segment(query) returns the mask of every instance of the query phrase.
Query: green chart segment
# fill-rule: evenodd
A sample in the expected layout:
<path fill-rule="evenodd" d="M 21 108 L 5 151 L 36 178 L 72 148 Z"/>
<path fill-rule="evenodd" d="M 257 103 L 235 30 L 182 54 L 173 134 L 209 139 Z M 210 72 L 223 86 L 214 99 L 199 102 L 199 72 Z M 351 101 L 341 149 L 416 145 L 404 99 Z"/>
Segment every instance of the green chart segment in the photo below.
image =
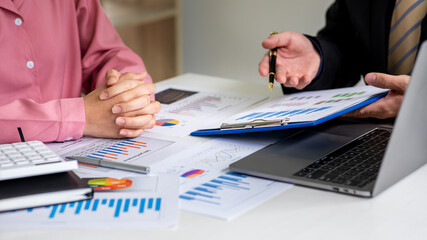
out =
<path fill-rule="evenodd" d="M 334 96 L 333 97 L 333 98 L 342 97 L 350 97 L 364 94 L 366 92 L 362 91 L 364 92 L 354 92 L 350 93 L 338 94 Z"/>

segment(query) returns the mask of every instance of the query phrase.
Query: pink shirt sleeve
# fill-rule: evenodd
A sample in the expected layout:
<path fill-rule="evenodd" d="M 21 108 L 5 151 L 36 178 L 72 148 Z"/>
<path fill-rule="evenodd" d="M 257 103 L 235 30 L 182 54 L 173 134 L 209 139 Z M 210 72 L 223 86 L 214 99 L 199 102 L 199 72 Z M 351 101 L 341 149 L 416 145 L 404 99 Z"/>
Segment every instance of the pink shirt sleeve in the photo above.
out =
<path fill-rule="evenodd" d="M 0 115 L 0 143 L 7 143 L 20 141 L 17 127 L 21 127 L 27 140 L 40 140 L 46 142 L 71 140 L 82 137 L 85 123 L 84 103 L 81 93 L 87 93 L 105 84 L 105 74 L 108 69 L 115 69 L 121 72 L 142 72 L 147 70 L 140 58 L 123 44 L 114 28 L 99 5 L 99 1 L 87 0 L 62 0 L 60 1 L 0 1 L 0 30 L 9 34 L 0 34 L 0 52 Z M 149 76 L 146 81 L 152 82 Z"/>
<path fill-rule="evenodd" d="M 105 73 L 110 69 L 115 69 L 122 73 L 131 72 L 145 72 L 146 69 L 140 57 L 133 52 L 123 44 L 118 34 L 97 1 L 87 0 L 79 1 L 77 8 L 77 12 L 82 58 L 83 78 L 90 86 L 84 86 L 85 90 L 97 88 L 105 83 Z M 151 78 L 147 73 L 146 82 L 152 82 Z M 86 81 L 91 78 L 93 81 Z"/>
<path fill-rule="evenodd" d="M 84 126 L 84 104 L 82 98 L 70 98 L 68 99 L 52 100 L 45 103 L 37 103 L 29 99 L 18 99 L 8 104 L 0 106 L 0 112 L 5 113 L 0 120 L 0 129 L 2 129 L 2 134 L 0 134 L 0 143 L 20 142 L 20 139 L 17 128 L 20 127 L 24 133 L 25 140 L 40 140 L 45 142 L 58 141 L 63 141 L 81 138 Z"/>

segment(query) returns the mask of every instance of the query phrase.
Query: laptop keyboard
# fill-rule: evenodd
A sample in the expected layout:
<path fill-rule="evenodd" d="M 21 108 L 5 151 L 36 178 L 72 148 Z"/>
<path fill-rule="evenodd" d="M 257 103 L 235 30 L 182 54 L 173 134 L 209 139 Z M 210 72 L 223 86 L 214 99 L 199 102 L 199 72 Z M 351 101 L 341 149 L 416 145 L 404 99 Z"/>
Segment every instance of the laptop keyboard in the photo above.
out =
<path fill-rule="evenodd" d="M 361 188 L 372 182 L 376 179 L 385 151 L 387 144 L 391 134 L 391 130 L 377 128 L 359 137 L 342 147 L 332 152 L 294 174 L 296 176 L 320 181 L 357 187 Z"/>

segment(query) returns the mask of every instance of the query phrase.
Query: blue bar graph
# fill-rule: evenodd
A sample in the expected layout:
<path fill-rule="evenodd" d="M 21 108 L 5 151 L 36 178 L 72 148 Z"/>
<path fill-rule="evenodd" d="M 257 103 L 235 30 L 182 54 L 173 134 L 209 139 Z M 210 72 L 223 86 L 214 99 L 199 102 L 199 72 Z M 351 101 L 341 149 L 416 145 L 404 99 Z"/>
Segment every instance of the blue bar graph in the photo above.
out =
<path fill-rule="evenodd" d="M 155 211 L 160 211 L 161 202 L 161 198 L 157 198 L 156 200 L 156 204 Z"/>
<path fill-rule="evenodd" d="M 219 202 L 209 201 L 210 200 L 201 199 L 197 198 L 184 195 L 180 195 L 180 199 L 191 201 L 200 201 L 206 203 L 217 205 L 221 205 L 220 204 Z"/>
<path fill-rule="evenodd" d="M 221 189 L 221 187 L 217 185 L 209 183 L 205 183 L 201 185 L 204 186 L 217 189 Z"/>
<path fill-rule="evenodd" d="M 240 186 L 240 184 L 235 182 L 232 182 L 224 181 L 217 179 L 213 179 L 215 180 L 211 180 L 211 182 L 216 183 L 223 186 L 224 187 L 239 189 L 242 189 L 249 190 L 249 188 Z"/>
<path fill-rule="evenodd" d="M 267 112 L 263 113 L 259 115 L 256 116 L 256 118 L 262 118 L 267 116 L 268 115 L 275 113 L 276 112 Z"/>
<path fill-rule="evenodd" d="M 144 212 L 145 204 L 145 200 L 146 202 L 145 198 L 140 200 L 140 204 L 139 213 L 143 213 Z"/>
<path fill-rule="evenodd" d="M 122 199 L 118 199 L 115 212 L 114 215 L 114 217 L 119 217 L 120 213 L 121 203 L 122 205 Z"/>
<path fill-rule="evenodd" d="M 55 216 L 57 208 L 58 208 L 58 205 L 54 205 L 52 208 L 52 210 L 49 216 L 49 218 L 53 218 Z"/>
<path fill-rule="evenodd" d="M 199 187 L 195 187 L 197 188 L 193 188 L 196 190 L 209 193 L 214 193 L 217 191 L 210 190 L 207 188 Z"/>
<path fill-rule="evenodd" d="M 90 206 L 92 200 L 87 200 L 85 204 L 84 210 L 88 210 Z"/>
<path fill-rule="evenodd" d="M 76 214 L 80 214 L 81 209 L 82 205 L 83 202 L 81 200 L 79 203 L 78 201 L 77 207 L 75 213 Z"/>
<path fill-rule="evenodd" d="M 113 207 L 114 205 L 115 200 L 114 202 L 114 200 L 116 199 L 111 199 L 110 198 L 109 207 Z"/>
<path fill-rule="evenodd" d="M 214 196 L 206 194 L 196 192 L 192 191 L 187 191 L 186 194 L 196 196 L 200 196 L 210 198 L 218 198 L 219 200 L 219 197 Z"/>
<path fill-rule="evenodd" d="M 254 113 L 247 115 L 243 117 L 237 119 L 237 120 L 241 120 L 242 119 L 251 117 L 260 114 L 258 113 Z"/>
<path fill-rule="evenodd" d="M 59 213 L 64 213 L 65 212 L 66 204 L 61 204 L 61 207 Z"/>
<path fill-rule="evenodd" d="M 99 159 L 106 159 L 110 160 L 115 159 L 119 159 L 129 155 L 130 153 L 131 152 L 138 149 L 142 149 L 147 147 L 147 143 L 133 140 L 121 140 L 119 141 L 113 141 L 109 144 L 99 147 L 95 147 L 89 151 L 90 153 L 86 153 L 84 154 L 88 157 Z"/>
<path fill-rule="evenodd" d="M 153 205 L 153 200 L 151 197 L 148 201 L 148 206 L 147 207 L 148 209 L 152 209 Z"/>
<path fill-rule="evenodd" d="M 244 182 L 241 181 L 243 180 L 238 178 L 225 176 L 221 176 L 219 177 L 218 178 L 231 181 L 235 182 L 239 182 L 243 184 L 248 184 L 250 183 Z"/>
<path fill-rule="evenodd" d="M 130 199 L 126 199 L 125 202 L 124 209 L 123 210 L 124 212 L 128 212 L 129 210 Z"/>
<path fill-rule="evenodd" d="M 224 191 L 227 191 L 227 193 L 237 191 L 250 191 L 250 184 L 244 179 L 247 179 L 247 176 L 240 174 L 231 172 L 227 172 L 207 182 L 193 188 L 180 195 L 180 199 L 187 201 L 198 201 L 202 202 L 216 205 L 220 205 L 221 197 Z"/>
<path fill-rule="evenodd" d="M 124 153 L 124 150 L 122 149 L 110 147 L 111 148 L 106 148 L 104 151 L 116 154 L 120 154 Z"/>
<path fill-rule="evenodd" d="M 98 205 L 99 203 L 99 199 L 95 199 L 94 203 L 92 207 L 92 211 L 97 211 Z"/>
<path fill-rule="evenodd" d="M 268 117 L 268 118 L 281 115 L 284 114 L 285 116 L 288 111 L 278 111 L 280 112 L 275 112 L 272 114 L 270 114 L 264 117 Z"/>
<path fill-rule="evenodd" d="M 43 207 L 46 209 L 50 209 L 48 216 L 49 219 L 54 219 L 59 214 L 63 214 L 70 211 L 76 216 L 83 214 L 91 213 L 95 213 L 104 209 L 112 209 L 112 217 L 119 218 L 123 214 L 136 211 L 140 214 L 145 214 L 145 203 L 148 202 L 147 210 L 148 208 L 152 212 L 160 212 L 162 208 L 162 198 L 136 198 L 132 199 L 128 198 L 125 199 L 119 198 L 117 199 L 95 199 L 77 202 L 54 205 Z M 34 211 L 32 208 L 26 210 L 26 212 L 31 213 Z"/>
<path fill-rule="evenodd" d="M 259 118 L 264 119 L 268 118 L 279 119 L 285 117 L 290 117 L 298 115 L 302 115 L 305 114 L 305 115 L 321 111 L 322 111 L 332 107 L 330 106 L 326 106 L 328 107 L 310 108 L 306 108 L 290 110 L 285 111 L 265 112 L 258 112 L 249 114 L 244 116 L 237 119 L 235 120 L 246 120 L 248 121 L 253 120 Z"/>

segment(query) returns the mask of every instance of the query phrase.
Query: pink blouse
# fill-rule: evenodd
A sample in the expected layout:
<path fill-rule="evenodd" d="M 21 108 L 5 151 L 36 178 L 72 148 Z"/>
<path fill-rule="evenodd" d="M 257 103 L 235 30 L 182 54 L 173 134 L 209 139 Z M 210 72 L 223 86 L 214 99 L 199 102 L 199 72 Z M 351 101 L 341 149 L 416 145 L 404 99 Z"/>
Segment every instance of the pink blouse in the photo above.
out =
<path fill-rule="evenodd" d="M 121 72 L 142 72 L 147 70 L 140 58 L 123 44 L 114 28 L 103 11 L 98 0 L 0 0 L 0 143 L 20 142 L 17 127 L 21 127 L 26 140 L 40 140 L 45 142 L 70 140 L 82 137 L 85 123 L 84 103 L 80 93 L 87 93 L 105 84 L 105 74 L 108 69 L 115 69 Z M 151 77 L 146 80 L 151 82 Z"/>

